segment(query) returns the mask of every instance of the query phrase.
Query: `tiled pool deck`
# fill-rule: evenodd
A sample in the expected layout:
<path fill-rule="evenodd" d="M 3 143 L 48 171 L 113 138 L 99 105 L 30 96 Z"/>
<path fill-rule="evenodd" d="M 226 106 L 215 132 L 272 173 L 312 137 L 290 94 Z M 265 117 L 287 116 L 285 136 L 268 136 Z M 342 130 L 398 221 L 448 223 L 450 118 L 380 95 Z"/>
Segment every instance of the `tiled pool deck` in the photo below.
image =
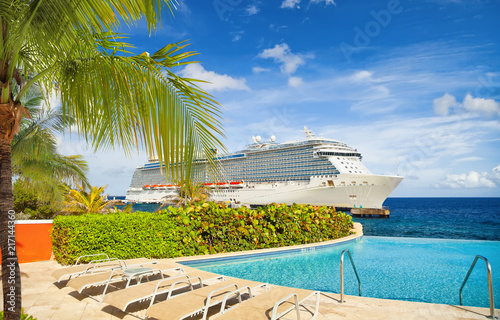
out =
<path fill-rule="evenodd" d="M 84 295 L 79 294 L 72 288 L 55 284 L 55 280 L 51 275 L 54 270 L 63 267 L 54 261 L 37 262 L 21 264 L 22 288 L 22 301 L 25 312 L 35 317 L 39 320 L 52 319 L 70 319 L 74 320 L 101 319 L 137 319 L 137 318 L 105 304 L 100 303 Z M 346 303 L 339 304 L 339 294 L 322 293 L 318 319 L 374 319 L 395 320 L 404 319 L 408 320 L 439 319 L 487 319 L 490 310 L 486 308 L 467 307 L 389 300 L 349 296 L 345 297 Z M 358 235 L 349 237 L 352 239 L 360 235 L 361 229 L 357 229 Z M 191 267 L 185 267 L 186 271 L 190 271 Z M 214 319 L 215 315 L 209 318 Z"/>

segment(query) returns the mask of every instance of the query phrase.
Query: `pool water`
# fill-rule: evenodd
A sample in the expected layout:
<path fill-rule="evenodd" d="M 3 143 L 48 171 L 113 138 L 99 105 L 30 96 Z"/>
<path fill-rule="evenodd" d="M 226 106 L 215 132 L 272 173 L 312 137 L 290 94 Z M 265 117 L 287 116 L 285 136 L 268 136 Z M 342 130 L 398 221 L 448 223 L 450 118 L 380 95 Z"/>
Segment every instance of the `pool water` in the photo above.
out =
<path fill-rule="evenodd" d="M 343 249 L 349 249 L 357 269 L 362 285 L 362 296 L 380 298 L 457 305 L 459 304 L 459 289 L 475 256 L 479 254 L 487 258 L 492 266 L 493 286 L 496 307 L 500 307 L 500 241 L 451 240 L 439 239 L 383 237 L 364 236 L 357 240 L 335 245 L 317 247 L 312 250 L 297 250 L 287 253 L 256 255 L 227 259 L 212 259 L 208 261 L 190 261 L 183 264 L 220 274 L 279 285 L 338 293 L 340 289 L 340 256 Z M 463 290 L 463 304 L 468 306 L 489 307 L 488 285 L 486 268 L 483 260 L 478 260 L 476 266 Z M 344 261 L 345 294 L 358 295 L 357 282 L 349 260 L 346 254 Z"/>

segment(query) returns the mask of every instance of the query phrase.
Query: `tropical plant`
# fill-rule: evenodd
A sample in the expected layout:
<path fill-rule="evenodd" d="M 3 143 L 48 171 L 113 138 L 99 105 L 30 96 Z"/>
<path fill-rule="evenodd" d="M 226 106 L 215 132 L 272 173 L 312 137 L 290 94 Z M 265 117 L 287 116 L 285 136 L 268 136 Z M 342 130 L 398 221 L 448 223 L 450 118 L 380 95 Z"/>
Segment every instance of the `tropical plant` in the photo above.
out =
<path fill-rule="evenodd" d="M 16 219 L 53 219 L 62 209 L 62 201 L 59 200 L 59 194 L 62 194 L 62 190 L 56 195 L 47 196 L 45 190 L 39 190 L 30 186 L 30 183 L 18 178 L 13 186 L 14 190 L 14 210 L 16 213 Z"/>
<path fill-rule="evenodd" d="M 211 193 L 211 190 L 205 186 L 204 182 L 195 182 L 191 180 L 186 180 L 182 181 L 178 181 L 177 183 L 180 187 L 179 194 L 169 195 L 164 197 L 164 202 L 160 208 L 170 205 L 175 205 L 175 206 L 191 204 L 195 203 L 195 202 L 207 200 Z"/>
<path fill-rule="evenodd" d="M 8 223 L 13 204 L 12 187 L 11 142 L 20 129 L 23 116 L 30 118 L 29 110 L 20 102 L 32 85 L 39 84 L 47 94 L 56 91 L 60 94 L 63 115 L 74 117 L 76 130 L 95 148 L 108 148 L 121 145 L 127 154 L 133 149 L 144 148 L 150 156 L 158 157 L 158 161 L 179 164 L 168 168 L 167 173 L 179 180 L 190 176 L 191 164 L 195 157 L 209 155 L 212 148 L 225 150 L 217 135 L 223 135 L 220 120 L 220 106 L 206 93 L 193 84 L 194 80 L 181 78 L 174 73 L 173 67 L 184 65 L 195 53 L 181 51 L 187 46 L 184 42 L 167 45 L 151 55 L 146 53 L 138 55 L 130 52 L 132 46 L 120 40 L 125 37 L 114 32 L 121 22 L 132 26 L 138 19 L 144 19 L 149 31 L 155 31 L 166 11 L 172 13 L 175 8 L 176 0 L 97 0 L 93 1 L 77 0 L 0 0 L 0 246 L 2 257 L 2 279 L 5 319 L 19 319 L 21 312 L 21 282 L 18 263 L 9 266 L 16 257 L 16 253 L 9 250 Z M 216 172 L 216 159 L 207 156 L 212 172 Z M 12 87 L 13 80 L 22 88 L 14 98 Z M 14 292 L 14 300 L 7 296 L 12 288 Z"/>
<path fill-rule="evenodd" d="M 38 87 L 33 86 L 21 101 L 29 110 L 32 119 L 24 118 L 21 124 L 20 131 L 14 138 L 12 142 L 12 170 L 16 181 L 14 185 L 14 210 L 18 213 L 22 211 L 31 215 L 32 217 L 50 219 L 61 209 L 66 184 L 74 184 L 78 183 L 88 185 L 88 180 L 85 174 L 88 170 L 87 163 L 79 156 L 65 156 L 58 153 L 56 143 L 56 134 L 69 127 L 71 123 L 71 118 L 66 117 L 58 110 L 53 108 L 40 106 L 43 97 Z M 13 89 L 18 92 L 20 87 L 14 84 Z"/>
<path fill-rule="evenodd" d="M 107 195 L 103 194 L 106 186 L 97 187 L 93 185 L 88 192 L 82 185 L 77 185 L 79 190 L 72 189 L 67 193 L 65 202 L 63 212 L 70 214 L 75 214 L 75 215 L 87 213 L 107 213 L 110 206 L 123 205 L 122 200 L 108 200 Z"/>
<path fill-rule="evenodd" d="M 121 209 L 116 206 L 113 206 L 113 208 L 108 208 L 108 213 L 132 213 L 133 211 L 133 203 L 129 203 L 122 207 Z"/>
<path fill-rule="evenodd" d="M 21 312 L 21 320 L 37 320 L 37 319 L 30 315 L 24 313 L 24 309 L 22 309 Z M 0 320 L 3 320 L 4 318 L 4 311 L 0 311 Z"/>

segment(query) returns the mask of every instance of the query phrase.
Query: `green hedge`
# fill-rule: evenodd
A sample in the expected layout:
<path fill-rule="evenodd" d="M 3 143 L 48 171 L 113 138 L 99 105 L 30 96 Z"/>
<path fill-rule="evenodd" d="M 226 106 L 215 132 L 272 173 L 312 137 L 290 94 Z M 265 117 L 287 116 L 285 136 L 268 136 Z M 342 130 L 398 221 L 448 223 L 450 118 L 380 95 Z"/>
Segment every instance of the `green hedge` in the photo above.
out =
<path fill-rule="evenodd" d="M 73 264 L 79 256 L 103 252 L 107 253 L 111 257 L 122 259 L 127 259 L 139 257 L 158 258 L 179 256 L 177 245 L 181 238 L 176 231 L 175 222 L 164 214 L 138 212 L 125 214 L 89 214 L 78 216 L 57 216 L 53 221 L 52 235 L 53 252 L 57 261 L 62 264 Z"/>
<path fill-rule="evenodd" d="M 317 242 L 348 236 L 352 227 L 351 217 L 330 207 L 318 207 L 307 205 L 286 205 L 274 204 L 253 210 L 243 207 L 236 209 L 229 208 L 225 205 L 211 202 L 201 202 L 185 208 L 170 208 L 157 213 L 143 213 L 72 216 L 59 216 L 54 221 L 52 235 L 54 253 L 57 261 L 63 264 L 73 263 L 78 256 L 100 252 L 106 252 L 111 256 L 123 259 L 139 257 L 164 258 L 277 247 Z"/>

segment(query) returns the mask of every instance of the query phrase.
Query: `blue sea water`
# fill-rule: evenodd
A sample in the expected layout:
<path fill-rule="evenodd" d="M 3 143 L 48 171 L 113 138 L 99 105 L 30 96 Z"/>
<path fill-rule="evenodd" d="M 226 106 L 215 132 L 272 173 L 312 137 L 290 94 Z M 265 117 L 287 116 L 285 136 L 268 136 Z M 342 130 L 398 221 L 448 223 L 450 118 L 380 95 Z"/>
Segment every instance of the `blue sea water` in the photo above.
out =
<path fill-rule="evenodd" d="M 456 239 L 487 240 L 500 241 L 500 198 L 388 198 L 383 205 L 390 207 L 390 218 L 385 219 L 375 218 L 353 218 L 353 221 L 362 223 L 364 235 L 395 237 L 435 238 Z"/>

